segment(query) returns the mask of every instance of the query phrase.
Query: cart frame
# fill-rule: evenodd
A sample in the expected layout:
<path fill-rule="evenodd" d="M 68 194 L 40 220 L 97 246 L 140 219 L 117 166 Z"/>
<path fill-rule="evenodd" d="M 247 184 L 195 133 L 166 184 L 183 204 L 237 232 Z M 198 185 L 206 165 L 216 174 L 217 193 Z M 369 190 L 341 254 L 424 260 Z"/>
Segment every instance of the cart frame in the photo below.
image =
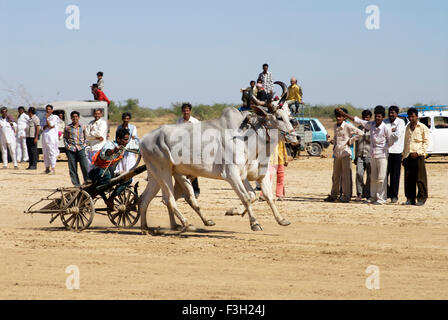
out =
<path fill-rule="evenodd" d="M 31 205 L 25 213 L 30 214 L 51 214 L 50 224 L 59 217 L 64 225 L 69 230 L 79 232 L 88 228 L 92 223 L 95 213 L 107 215 L 112 224 L 120 228 L 129 228 L 135 225 L 140 218 L 138 210 L 138 182 L 133 186 L 129 186 L 114 198 L 113 207 L 99 208 L 95 207 L 97 200 L 101 198 L 106 202 L 110 199 L 112 193 L 120 183 L 131 179 L 135 176 L 147 170 L 145 164 L 110 180 L 109 184 L 98 186 L 95 184 L 84 185 L 79 187 L 63 188 L 56 188 L 51 194 Z M 44 203 L 48 203 L 40 209 L 35 209 L 38 205 Z"/>

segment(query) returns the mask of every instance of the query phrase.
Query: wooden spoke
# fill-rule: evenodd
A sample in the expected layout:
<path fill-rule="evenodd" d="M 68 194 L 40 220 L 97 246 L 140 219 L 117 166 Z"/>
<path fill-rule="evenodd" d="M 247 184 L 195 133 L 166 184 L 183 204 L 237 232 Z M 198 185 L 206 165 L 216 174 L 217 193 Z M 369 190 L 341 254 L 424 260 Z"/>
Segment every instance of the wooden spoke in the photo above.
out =
<path fill-rule="evenodd" d="M 73 229 L 74 222 L 76 221 L 76 215 L 72 215 L 70 219 L 71 219 L 70 228 Z"/>
<path fill-rule="evenodd" d="M 133 220 L 136 219 L 138 214 L 134 215 L 133 216 L 132 211 L 129 211 L 128 215 L 127 216 L 131 219 Z M 132 223 L 131 220 L 130 223 Z"/>
<path fill-rule="evenodd" d="M 75 215 L 70 215 L 69 219 L 65 221 L 67 222 L 65 223 L 68 223 L 74 219 L 75 217 Z"/>
<path fill-rule="evenodd" d="M 80 212 L 79 216 L 80 220 L 81 224 L 82 222 L 82 226 L 83 228 L 88 221 L 87 217 L 85 216 L 84 212 Z"/>
<path fill-rule="evenodd" d="M 130 216 L 130 212 L 129 214 L 125 215 L 125 219 L 130 223 L 128 224 L 132 224 L 132 222 L 130 218 L 131 214 Z"/>
<path fill-rule="evenodd" d="M 119 214 L 118 219 L 118 226 L 120 226 L 121 225 L 122 215 L 123 214 Z"/>
<path fill-rule="evenodd" d="M 123 223 L 123 227 L 126 228 L 126 215 L 124 212 L 121 216 L 122 221 Z"/>

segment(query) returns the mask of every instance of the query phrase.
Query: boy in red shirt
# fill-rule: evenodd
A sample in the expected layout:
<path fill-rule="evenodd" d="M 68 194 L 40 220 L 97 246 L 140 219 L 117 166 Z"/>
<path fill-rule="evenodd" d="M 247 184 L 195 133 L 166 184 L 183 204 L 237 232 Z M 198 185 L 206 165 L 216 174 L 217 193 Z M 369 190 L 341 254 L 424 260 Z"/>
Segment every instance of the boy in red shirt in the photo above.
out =
<path fill-rule="evenodd" d="M 93 96 L 94 94 L 94 99 L 98 101 L 106 101 L 108 104 L 109 106 L 110 102 L 110 101 L 105 94 L 105 93 L 98 88 L 98 83 L 97 85 L 96 83 L 91 86 L 92 92 Z"/>

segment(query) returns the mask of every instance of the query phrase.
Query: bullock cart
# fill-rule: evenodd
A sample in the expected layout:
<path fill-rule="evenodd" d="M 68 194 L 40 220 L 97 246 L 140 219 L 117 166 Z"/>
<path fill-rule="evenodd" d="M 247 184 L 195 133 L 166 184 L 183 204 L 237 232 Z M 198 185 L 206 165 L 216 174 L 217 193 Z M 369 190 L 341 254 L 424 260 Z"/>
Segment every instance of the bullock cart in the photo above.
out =
<path fill-rule="evenodd" d="M 64 188 L 55 189 L 51 194 L 35 203 L 24 212 L 28 214 L 51 214 L 50 224 L 58 218 L 60 218 L 64 226 L 69 230 L 79 232 L 88 228 L 91 224 L 96 213 L 106 215 L 114 226 L 121 228 L 129 228 L 135 225 L 139 219 L 138 204 L 138 183 L 133 186 L 129 186 L 113 199 L 113 209 L 110 207 L 100 208 L 96 206 L 97 201 L 101 199 L 107 202 L 115 188 L 121 183 L 126 181 L 137 175 L 146 171 L 146 166 L 143 165 L 112 179 L 108 184 L 99 186 L 94 184 L 89 184 L 78 187 Z M 41 209 L 37 209 L 41 204 L 45 204 Z"/>

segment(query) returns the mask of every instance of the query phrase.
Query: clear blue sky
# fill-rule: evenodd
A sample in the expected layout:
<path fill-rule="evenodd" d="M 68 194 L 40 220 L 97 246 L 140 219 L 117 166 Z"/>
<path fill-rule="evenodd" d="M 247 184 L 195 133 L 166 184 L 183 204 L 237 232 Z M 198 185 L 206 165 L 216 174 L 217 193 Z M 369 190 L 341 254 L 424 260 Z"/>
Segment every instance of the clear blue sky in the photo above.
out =
<path fill-rule="evenodd" d="M 21 84 L 36 102 L 64 100 L 91 99 L 89 85 L 96 81 L 96 72 L 100 70 L 105 73 L 106 93 L 111 100 L 120 101 L 130 98 L 139 98 L 142 104 L 149 107 L 168 106 L 175 101 L 189 101 L 193 103 L 240 102 L 239 88 L 248 85 L 249 80 L 256 78 L 264 62 L 269 63 L 274 79 L 289 82 L 290 76 L 296 76 L 303 88 L 305 102 L 314 104 L 351 102 L 358 107 L 397 104 L 403 107 L 416 102 L 448 104 L 448 0 L 421 1 L 377 0 L 305 1 L 299 0 L 265 1 L 203 0 L 177 1 L 34 0 L 0 0 L 0 103 L 5 103 L 10 96 L 5 88 L 17 88 Z M 66 30 L 66 7 L 71 4 L 79 5 L 81 22 L 79 31 Z M 365 9 L 370 3 L 380 7 L 380 30 L 367 30 L 364 23 L 367 17 Z"/>

